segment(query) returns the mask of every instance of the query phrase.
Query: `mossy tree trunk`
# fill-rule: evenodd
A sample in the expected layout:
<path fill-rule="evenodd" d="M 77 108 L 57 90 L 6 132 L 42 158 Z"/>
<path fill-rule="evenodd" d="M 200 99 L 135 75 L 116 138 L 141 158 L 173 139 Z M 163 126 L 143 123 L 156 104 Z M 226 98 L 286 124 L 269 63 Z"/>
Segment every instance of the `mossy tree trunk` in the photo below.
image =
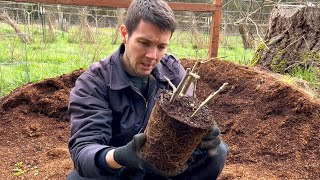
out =
<path fill-rule="evenodd" d="M 320 7 L 314 6 L 315 7 L 305 6 L 288 6 L 282 5 L 274 8 L 271 14 L 268 31 L 264 41 L 266 45 L 260 46 L 256 52 L 253 63 L 264 67 L 278 73 L 286 73 L 291 71 L 297 67 L 313 67 L 320 68 Z"/>

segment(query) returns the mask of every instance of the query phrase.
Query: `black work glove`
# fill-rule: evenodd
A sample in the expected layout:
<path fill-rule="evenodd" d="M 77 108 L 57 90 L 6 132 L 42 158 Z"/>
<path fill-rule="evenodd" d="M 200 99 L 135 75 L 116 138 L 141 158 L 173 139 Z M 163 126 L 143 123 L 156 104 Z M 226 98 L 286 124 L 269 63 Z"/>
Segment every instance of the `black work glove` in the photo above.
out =
<path fill-rule="evenodd" d="M 143 146 L 144 145 L 146 140 L 146 136 L 143 132 L 139 134 L 135 135 L 131 141 L 127 144 L 123 146 L 116 148 L 114 152 L 114 160 L 119 164 L 126 167 L 134 168 L 142 170 L 148 173 L 155 174 L 163 176 L 156 168 L 142 158 L 140 151 Z"/>
<path fill-rule="evenodd" d="M 217 150 L 219 145 L 221 142 L 221 138 L 220 131 L 216 122 L 214 122 L 214 124 L 210 129 L 208 133 L 202 140 L 199 144 L 198 147 L 200 150 L 205 150 L 207 151 L 209 155 L 213 155 L 217 154 Z"/>

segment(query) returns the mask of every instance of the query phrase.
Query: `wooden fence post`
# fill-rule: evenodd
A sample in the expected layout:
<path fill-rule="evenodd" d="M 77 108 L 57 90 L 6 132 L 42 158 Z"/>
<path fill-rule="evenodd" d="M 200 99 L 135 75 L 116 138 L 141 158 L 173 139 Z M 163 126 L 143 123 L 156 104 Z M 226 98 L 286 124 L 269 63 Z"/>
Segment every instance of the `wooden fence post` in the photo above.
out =
<path fill-rule="evenodd" d="M 209 54 L 209 58 L 217 57 L 218 53 L 219 41 L 220 30 L 220 26 L 222 11 L 222 0 L 215 0 L 214 2 L 213 0 L 213 5 L 218 8 L 217 10 L 213 10 L 212 13 L 212 20 L 210 30 L 210 37 Z"/>

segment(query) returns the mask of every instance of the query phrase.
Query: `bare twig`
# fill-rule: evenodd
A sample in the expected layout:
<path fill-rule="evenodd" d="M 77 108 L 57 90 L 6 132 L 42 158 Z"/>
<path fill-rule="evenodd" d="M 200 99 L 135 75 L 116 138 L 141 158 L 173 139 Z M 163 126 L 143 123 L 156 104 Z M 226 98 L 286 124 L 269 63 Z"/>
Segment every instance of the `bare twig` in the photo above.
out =
<path fill-rule="evenodd" d="M 241 6 L 238 5 L 236 1 L 237 0 L 234 0 L 234 4 L 235 6 L 239 11 L 242 16 L 244 17 L 247 15 L 244 14 L 242 9 Z"/>
<path fill-rule="evenodd" d="M 228 56 L 221 56 L 219 57 L 214 57 L 206 60 L 202 60 L 201 63 L 203 64 L 209 62 L 213 60 L 218 59 L 226 58 Z"/>
<path fill-rule="evenodd" d="M 192 83 L 196 80 L 194 79 L 198 79 L 200 78 L 197 74 L 198 71 L 202 63 L 203 64 L 209 62 L 216 59 L 223 58 L 227 57 L 228 56 L 223 56 L 221 57 L 215 57 L 205 60 L 197 60 L 197 61 L 194 65 L 190 73 L 191 76 L 188 77 L 186 81 L 185 85 L 182 90 L 181 93 L 182 96 L 184 96 L 187 92 L 191 84 Z"/>
<path fill-rule="evenodd" d="M 189 68 L 186 69 L 186 73 L 185 75 L 179 84 L 176 90 L 174 91 L 172 96 L 170 100 L 170 103 L 173 103 L 177 97 L 180 93 L 187 79 L 190 75 L 190 73 L 191 69 Z"/>
<path fill-rule="evenodd" d="M 303 38 L 304 38 L 305 35 L 303 35 L 303 36 L 299 38 L 293 42 L 291 43 L 283 49 L 281 50 L 283 51 L 287 49 L 289 47 L 297 42 Z"/>
<path fill-rule="evenodd" d="M 257 12 L 262 9 L 262 8 L 271 6 L 272 7 L 276 5 L 273 4 L 269 4 L 271 5 L 264 5 L 258 8 L 246 16 L 250 17 Z M 247 19 L 245 18 L 247 17 L 243 17 L 243 18 L 239 20 L 236 22 L 234 23 L 237 24 L 238 24 Z"/>
<path fill-rule="evenodd" d="M 264 46 L 269 50 L 269 47 L 265 44 L 264 39 L 260 36 L 258 27 L 256 23 L 250 18 L 248 16 L 248 20 L 252 22 L 255 26 L 257 33 L 257 34 L 259 37 Z"/>
<path fill-rule="evenodd" d="M 25 33 L 21 31 L 18 25 L 15 21 L 10 18 L 9 14 L 5 11 L 4 10 L 1 14 L 0 12 L 0 20 L 3 20 L 4 21 L 14 29 L 16 33 L 19 37 L 22 42 L 26 43 L 30 43 L 30 38 Z"/>
<path fill-rule="evenodd" d="M 185 95 L 187 92 L 191 84 L 194 80 L 194 76 L 189 76 L 187 79 L 185 84 L 186 84 L 183 88 L 181 92 L 181 95 Z M 197 61 L 194 65 L 191 71 L 191 73 L 195 73 L 202 63 L 202 61 L 198 60 Z"/>
<path fill-rule="evenodd" d="M 303 37 L 303 38 L 309 50 L 311 51 L 311 49 L 309 45 L 304 36 Z"/>
<path fill-rule="evenodd" d="M 210 94 L 206 100 L 202 102 L 200 106 L 198 108 L 191 116 L 191 118 L 204 106 L 214 97 L 219 93 L 225 89 L 228 84 L 229 83 L 224 83 L 218 90 Z"/>
<path fill-rule="evenodd" d="M 170 79 L 165 76 L 164 77 L 168 82 L 170 86 L 173 90 L 173 92 L 176 91 L 177 88 L 175 86 L 170 80 Z"/>

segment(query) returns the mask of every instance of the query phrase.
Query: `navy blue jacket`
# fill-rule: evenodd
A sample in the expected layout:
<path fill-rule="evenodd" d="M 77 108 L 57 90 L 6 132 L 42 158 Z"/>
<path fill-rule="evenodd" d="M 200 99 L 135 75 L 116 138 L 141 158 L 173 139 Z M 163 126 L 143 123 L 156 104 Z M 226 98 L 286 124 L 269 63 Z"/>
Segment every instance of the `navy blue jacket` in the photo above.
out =
<path fill-rule="evenodd" d="M 74 165 L 79 174 L 86 177 L 96 177 L 103 174 L 97 166 L 96 159 L 98 154 L 112 147 L 118 147 L 126 144 L 131 141 L 134 135 L 140 132 L 144 132 L 157 96 L 162 90 L 170 88 L 164 76 L 168 77 L 176 87 L 186 73 L 181 64 L 172 55 L 165 55 L 155 69 L 151 73 L 156 80 L 149 84 L 148 97 L 144 98 L 139 91 L 128 78 L 120 60 L 120 56 L 124 51 L 124 45 L 121 45 L 119 49 L 110 56 L 105 59 L 90 66 L 77 80 L 70 94 L 69 113 L 71 117 L 71 137 L 69 143 L 69 148 Z"/>

